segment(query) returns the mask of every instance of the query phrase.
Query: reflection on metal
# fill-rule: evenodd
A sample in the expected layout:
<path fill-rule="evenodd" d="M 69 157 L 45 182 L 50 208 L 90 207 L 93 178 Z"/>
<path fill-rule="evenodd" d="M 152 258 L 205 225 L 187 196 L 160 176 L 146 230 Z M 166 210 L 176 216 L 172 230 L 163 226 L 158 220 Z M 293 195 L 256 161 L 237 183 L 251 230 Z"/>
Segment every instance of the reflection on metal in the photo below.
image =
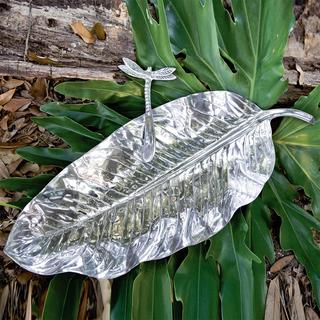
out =
<path fill-rule="evenodd" d="M 144 126 L 142 144 L 142 149 L 141 151 L 143 160 L 146 162 L 150 162 L 152 160 L 155 153 L 155 135 L 153 119 L 152 111 L 151 98 L 151 85 L 153 80 L 159 80 L 164 81 L 171 80 L 175 80 L 176 78 L 172 73 L 176 70 L 175 68 L 167 67 L 161 69 L 153 72 L 151 67 L 148 67 L 147 70 L 144 70 L 138 65 L 133 61 L 127 58 L 122 58 L 125 64 L 118 66 L 122 71 L 131 76 L 145 80 L 145 86 L 144 90 L 145 100 L 145 105 Z"/>
<path fill-rule="evenodd" d="M 298 110 L 282 109 L 263 111 L 254 104 L 235 94 L 223 91 L 194 94 L 171 102 L 154 109 L 153 116 L 156 141 L 156 153 L 151 161 L 145 162 L 140 152 L 142 133 L 144 129 L 144 116 L 134 119 L 118 130 L 97 146 L 66 168 L 47 185 L 24 209 L 13 228 L 4 251 L 23 267 L 35 273 L 52 274 L 69 271 L 100 278 L 114 278 L 127 272 L 141 262 L 166 257 L 180 249 L 200 242 L 212 236 L 225 226 L 238 208 L 251 202 L 257 197 L 274 169 L 275 157 L 270 120 L 278 116 L 292 116 L 308 122 L 314 121 L 311 116 Z"/>

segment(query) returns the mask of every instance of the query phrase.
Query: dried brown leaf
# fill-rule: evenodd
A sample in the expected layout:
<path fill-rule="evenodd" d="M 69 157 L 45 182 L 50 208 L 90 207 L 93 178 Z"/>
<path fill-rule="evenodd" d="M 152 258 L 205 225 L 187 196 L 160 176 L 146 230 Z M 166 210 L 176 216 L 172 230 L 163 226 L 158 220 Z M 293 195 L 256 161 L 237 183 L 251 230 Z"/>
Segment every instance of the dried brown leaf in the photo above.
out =
<path fill-rule="evenodd" d="M 304 308 L 303 307 L 302 297 L 298 281 L 294 278 L 292 278 L 293 282 L 293 298 L 291 302 L 291 319 L 294 320 L 305 320 Z"/>
<path fill-rule="evenodd" d="M 28 125 L 28 123 L 26 123 L 26 119 L 24 118 L 19 118 L 10 124 L 9 128 L 8 126 L 9 131 L 5 131 L 4 135 L 2 137 L 2 142 L 5 143 L 12 139 L 17 133 L 18 131 Z"/>
<path fill-rule="evenodd" d="M 101 315 L 103 311 L 103 300 L 100 285 L 98 280 L 93 278 L 89 278 L 91 282 L 93 290 L 94 296 L 95 305 L 96 309 L 96 314 L 99 316 L 98 319 L 101 319 Z"/>
<path fill-rule="evenodd" d="M 311 308 L 307 306 L 305 311 L 306 319 L 307 320 L 320 320 L 320 319 L 316 312 Z"/>
<path fill-rule="evenodd" d="M 35 116 L 37 116 L 41 117 L 46 115 L 45 113 L 40 111 L 37 107 L 32 106 L 29 110 L 29 113 Z"/>
<path fill-rule="evenodd" d="M 9 197 L 1 197 L 0 195 L 0 202 L 5 203 L 11 202 L 13 200 Z M 0 246 L 2 242 L 1 234 L 0 237 Z"/>
<path fill-rule="evenodd" d="M 27 123 L 25 118 L 20 118 L 16 120 L 10 124 L 9 129 L 10 131 L 10 129 L 19 130 L 28 125 L 28 123 Z"/>
<path fill-rule="evenodd" d="M 3 109 L 10 112 L 15 112 L 21 108 L 22 107 L 27 106 L 31 104 L 31 100 L 30 99 L 20 98 L 13 98 L 6 104 L 5 104 Z"/>
<path fill-rule="evenodd" d="M 30 281 L 33 275 L 31 272 L 25 271 L 23 271 L 21 272 L 17 274 L 16 273 L 16 278 L 19 283 L 25 285 Z"/>
<path fill-rule="evenodd" d="M 281 275 L 279 279 L 280 291 L 281 310 L 281 320 L 284 318 L 287 320 L 289 320 L 289 316 L 287 311 L 288 305 L 287 301 L 289 301 L 285 298 L 287 298 L 287 288 L 284 288 L 285 284 L 288 284 L 292 282 L 290 277 L 286 275 Z M 290 293 L 289 294 L 290 296 Z"/>
<path fill-rule="evenodd" d="M 320 232 L 318 230 L 314 229 L 312 229 L 312 233 L 314 240 L 316 244 L 320 245 Z"/>
<path fill-rule="evenodd" d="M 9 286 L 7 285 L 1 290 L 0 301 L 0 319 L 4 319 L 3 316 L 4 316 L 4 312 L 6 307 L 9 295 Z"/>
<path fill-rule="evenodd" d="M 268 290 L 267 298 L 266 301 L 265 320 L 281 320 L 281 312 L 280 295 L 280 291 L 279 280 L 278 276 L 271 280 Z"/>
<path fill-rule="evenodd" d="M 7 166 L 8 170 L 10 174 L 14 173 L 23 160 L 24 159 L 21 158 L 17 159 L 17 160 L 13 162 L 8 165 Z"/>
<path fill-rule="evenodd" d="M 287 316 L 284 308 L 281 308 L 281 320 L 288 320 L 288 317 Z"/>
<path fill-rule="evenodd" d="M 8 237 L 9 234 L 4 232 L 0 231 L 0 246 L 3 247 L 4 247 L 7 241 Z M 0 318 L 1 320 L 1 316 Z"/>
<path fill-rule="evenodd" d="M 39 165 L 34 163 L 27 162 L 26 164 L 25 162 L 25 164 L 21 166 L 20 171 L 21 173 L 25 175 L 26 174 L 30 172 L 34 173 L 38 173 L 40 169 Z"/>
<path fill-rule="evenodd" d="M 40 166 L 40 172 L 43 173 L 50 172 L 56 168 L 55 166 L 47 165 L 44 165 Z"/>
<path fill-rule="evenodd" d="M 74 33 L 81 37 L 87 44 L 92 44 L 94 43 L 96 39 L 92 33 L 85 27 L 81 21 L 77 21 L 71 24 L 70 25 Z"/>
<path fill-rule="evenodd" d="M 4 230 L 5 230 L 10 227 L 13 223 L 13 221 L 2 221 L 1 225 L 1 229 Z"/>
<path fill-rule="evenodd" d="M 103 307 L 103 311 L 101 317 L 101 319 L 104 319 L 109 320 L 110 318 L 110 312 L 111 304 L 110 306 L 111 300 L 111 281 L 107 279 L 100 279 L 98 280 L 100 285 L 102 297 Z"/>
<path fill-rule="evenodd" d="M 9 102 L 12 98 L 15 92 L 15 89 L 10 89 L 12 90 L 9 90 L 1 94 L 0 95 L 0 105 L 4 105 Z"/>
<path fill-rule="evenodd" d="M 29 90 L 29 94 L 37 100 L 40 101 L 44 100 L 47 96 L 47 83 L 46 79 L 42 78 L 37 78 L 35 82 L 34 82 L 30 91 Z"/>
<path fill-rule="evenodd" d="M 13 89 L 18 87 L 22 85 L 26 81 L 22 80 L 15 79 L 11 79 L 7 81 L 6 81 L 4 85 L 3 86 L 8 89 Z"/>
<path fill-rule="evenodd" d="M 20 158 L 20 156 L 12 152 L 8 152 L 0 151 L 0 157 L 3 162 L 7 165 L 15 161 Z"/>
<path fill-rule="evenodd" d="M 25 320 L 32 320 L 32 297 L 33 283 L 31 279 L 30 281 L 28 291 L 28 295 L 26 303 L 26 311 Z"/>
<path fill-rule="evenodd" d="M 13 142 L 15 143 L 0 143 L 0 150 L 3 149 L 14 149 L 28 145 L 30 143 L 17 142 Z"/>
<path fill-rule="evenodd" d="M 86 320 L 87 318 L 88 297 L 89 291 L 89 283 L 87 279 L 85 282 L 84 280 L 83 290 L 78 316 L 77 320 Z"/>
<path fill-rule="evenodd" d="M 8 178 L 10 175 L 9 171 L 6 166 L 0 158 L 0 178 Z"/>
<path fill-rule="evenodd" d="M 52 65 L 57 66 L 59 64 L 58 62 L 51 59 L 47 57 L 42 57 L 37 55 L 35 52 L 29 51 L 27 55 L 28 60 L 32 62 L 35 62 L 41 65 Z"/>
<path fill-rule="evenodd" d="M 27 90 L 21 90 L 20 93 L 21 97 L 22 97 L 33 100 L 34 97 L 28 93 L 32 90 L 32 86 L 30 83 Z"/>
<path fill-rule="evenodd" d="M 8 125 L 9 117 L 10 116 L 6 115 L 0 120 L 0 128 L 5 131 L 8 130 Z"/>
<path fill-rule="evenodd" d="M 270 269 L 270 272 L 275 273 L 280 271 L 284 268 L 289 265 L 294 258 L 294 255 L 289 255 L 281 258 L 274 263 Z"/>
<path fill-rule="evenodd" d="M 304 83 L 305 77 L 304 73 L 305 74 L 301 67 L 299 66 L 301 65 L 296 64 L 296 70 L 297 70 L 299 74 L 298 83 L 299 85 L 303 85 Z"/>
<path fill-rule="evenodd" d="M 91 33 L 96 35 L 97 39 L 101 40 L 105 40 L 106 38 L 106 32 L 104 27 L 100 22 L 96 22 L 91 30 Z"/>

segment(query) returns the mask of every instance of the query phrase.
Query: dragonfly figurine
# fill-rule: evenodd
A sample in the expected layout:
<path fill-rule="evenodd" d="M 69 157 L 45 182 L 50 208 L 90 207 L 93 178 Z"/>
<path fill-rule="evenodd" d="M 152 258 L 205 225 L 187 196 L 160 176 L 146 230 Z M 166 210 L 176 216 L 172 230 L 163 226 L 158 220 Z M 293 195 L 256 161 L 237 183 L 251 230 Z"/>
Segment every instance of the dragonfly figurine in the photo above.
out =
<path fill-rule="evenodd" d="M 137 64 L 133 61 L 127 58 L 123 58 L 124 65 L 120 65 L 119 68 L 125 73 L 133 77 L 143 79 L 145 80 L 144 92 L 145 100 L 145 104 L 144 127 L 142 141 L 142 158 L 145 162 L 149 162 L 153 159 L 155 152 L 155 135 L 151 101 L 151 85 L 153 80 L 160 80 L 162 81 L 175 80 L 176 76 L 172 73 L 177 69 L 172 67 L 167 67 L 154 71 L 149 66 L 145 71 Z"/>

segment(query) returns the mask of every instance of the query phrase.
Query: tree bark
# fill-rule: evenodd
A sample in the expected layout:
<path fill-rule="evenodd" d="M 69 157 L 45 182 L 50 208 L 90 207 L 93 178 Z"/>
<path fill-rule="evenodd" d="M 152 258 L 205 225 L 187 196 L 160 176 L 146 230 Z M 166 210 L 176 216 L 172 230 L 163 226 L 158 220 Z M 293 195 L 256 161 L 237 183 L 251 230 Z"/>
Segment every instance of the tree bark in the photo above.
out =
<path fill-rule="evenodd" d="M 129 20 L 125 5 L 121 0 L 0 0 L 0 75 L 9 75 L 17 77 L 77 78 L 84 79 L 113 79 L 117 71 L 117 67 L 122 57 L 134 58 L 134 48 Z M 296 99 L 299 95 L 307 93 L 316 85 L 320 83 L 320 2 L 316 0 L 296 0 L 295 12 L 297 21 L 294 29 L 291 33 L 285 55 L 285 76 L 289 82 L 289 93 L 279 102 L 284 103 Z M 98 40 L 92 45 L 87 44 L 71 31 L 70 23 L 81 20 L 84 25 L 90 29 L 97 20 L 102 23 L 106 29 L 107 37 L 103 42 Z M 51 60 L 50 64 L 42 64 L 29 57 L 31 52 L 38 57 L 43 57 Z"/>

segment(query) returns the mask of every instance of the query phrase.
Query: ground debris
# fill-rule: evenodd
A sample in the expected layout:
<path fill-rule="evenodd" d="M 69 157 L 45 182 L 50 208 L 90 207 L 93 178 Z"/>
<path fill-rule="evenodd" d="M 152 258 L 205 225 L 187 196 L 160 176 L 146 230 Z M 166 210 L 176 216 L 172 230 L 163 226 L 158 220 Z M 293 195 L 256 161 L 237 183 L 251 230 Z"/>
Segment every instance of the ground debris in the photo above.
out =
<path fill-rule="evenodd" d="M 266 306 L 265 319 L 282 320 L 282 319 L 295 320 L 320 320 L 318 315 L 319 311 L 313 298 L 311 284 L 302 265 L 298 263 L 294 255 L 289 253 L 278 252 L 278 259 L 270 268 L 268 274 L 268 294 L 266 302 Z"/>

